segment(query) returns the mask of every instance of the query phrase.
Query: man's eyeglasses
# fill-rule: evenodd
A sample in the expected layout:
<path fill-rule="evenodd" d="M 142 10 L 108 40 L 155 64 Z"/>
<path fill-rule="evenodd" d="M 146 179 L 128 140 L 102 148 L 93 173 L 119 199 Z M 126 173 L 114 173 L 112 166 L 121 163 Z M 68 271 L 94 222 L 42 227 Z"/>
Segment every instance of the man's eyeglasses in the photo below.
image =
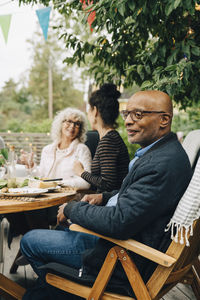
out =
<path fill-rule="evenodd" d="M 130 116 L 133 121 L 137 121 L 142 119 L 143 118 L 145 114 L 160 113 L 166 113 L 163 111 L 152 111 L 136 110 L 129 111 L 127 110 L 123 110 L 121 111 L 121 115 L 123 119 L 123 121 L 124 119 L 125 121 L 130 113 Z"/>
<path fill-rule="evenodd" d="M 72 125 L 72 123 L 75 128 L 80 128 L 81 124 L 81 122 L 79 121 L 65 120 L 63 120 L 63 124 L 64 123 L 68 126 Z"/>

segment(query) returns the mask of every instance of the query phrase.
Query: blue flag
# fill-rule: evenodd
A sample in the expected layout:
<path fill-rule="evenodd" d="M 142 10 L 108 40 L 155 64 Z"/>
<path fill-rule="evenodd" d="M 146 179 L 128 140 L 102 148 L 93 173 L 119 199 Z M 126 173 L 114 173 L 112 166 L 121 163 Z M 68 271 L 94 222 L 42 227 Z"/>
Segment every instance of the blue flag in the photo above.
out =
<path fill-rule="evenodd" d="M 48 29 L 49 23 L 49 19 L 51 8 L 52 7 L 47 7 L 47 8 L 36 10 L 36 14 L 37 14 L 40 25 L 42 29 L 45 40 L 47 40 Z"/>

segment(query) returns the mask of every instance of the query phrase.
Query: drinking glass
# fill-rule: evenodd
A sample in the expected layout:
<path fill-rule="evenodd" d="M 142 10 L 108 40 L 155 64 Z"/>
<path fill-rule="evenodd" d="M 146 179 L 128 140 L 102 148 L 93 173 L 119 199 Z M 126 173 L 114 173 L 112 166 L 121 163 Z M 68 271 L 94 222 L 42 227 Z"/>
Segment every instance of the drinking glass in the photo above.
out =
<path fill-rule="evenodd" d="M 6 168 L 4 167 L 0 167 L 0 178 L 3 178 L 6 172 Z"/>

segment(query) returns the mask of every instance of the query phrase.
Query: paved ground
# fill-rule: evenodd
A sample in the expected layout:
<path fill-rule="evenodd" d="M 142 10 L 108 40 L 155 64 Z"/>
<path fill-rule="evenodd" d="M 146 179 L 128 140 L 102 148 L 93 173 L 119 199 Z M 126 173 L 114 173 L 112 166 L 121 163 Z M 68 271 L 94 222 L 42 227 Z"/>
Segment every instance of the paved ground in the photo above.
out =
<path fill-rule="evenodd" d="M 3 253 L 3 261 L 0 265 L 0 272 L 4 274 L 6 276 L 18 283 L 24 287 L 27 288 L 33 285 L 36 278 L 36 274 L 31 270 L 33 269 L 29 266 L 31 265 L 25 266 L 20 266 L 16 274 L 10 274 L 9 271 L 13 261 L 19 248 L 19 245 L 20 237 L 13 240 L 11 247 L 11 249 L 8 248 L 6 240 L 7 236 L 7 223 L 4 218 L 3 224 L 4 226 L 4 230 Z M 166 295 L 161 299 L 163 300 L 196 300 L 196 299 L 190 287 L 182 284 L 178 284 L 177 286 Z M 0 300 L 4 300 L 1 296 Z"/>

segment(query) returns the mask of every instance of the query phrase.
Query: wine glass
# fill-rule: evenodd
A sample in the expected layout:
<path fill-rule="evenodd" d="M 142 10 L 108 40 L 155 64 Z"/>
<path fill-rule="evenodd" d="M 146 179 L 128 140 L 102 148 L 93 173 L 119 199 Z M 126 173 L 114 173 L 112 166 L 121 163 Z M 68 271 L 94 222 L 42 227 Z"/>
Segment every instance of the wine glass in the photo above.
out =
<path fill-rule="evenodd" d="M 35 154 L 34 152 L 30 152 L 28 153 L 27 154 L 27 166 L 28 176 L 29 178 L 33 177 L 33 172 L 36 166 L 35 161 Z"/>
<path fill-rule="evenodd" d="M 0 178 L 1 180 L 4 176 L 6 172 L 6 168 L 2 166 L 0 168 Z"/>

